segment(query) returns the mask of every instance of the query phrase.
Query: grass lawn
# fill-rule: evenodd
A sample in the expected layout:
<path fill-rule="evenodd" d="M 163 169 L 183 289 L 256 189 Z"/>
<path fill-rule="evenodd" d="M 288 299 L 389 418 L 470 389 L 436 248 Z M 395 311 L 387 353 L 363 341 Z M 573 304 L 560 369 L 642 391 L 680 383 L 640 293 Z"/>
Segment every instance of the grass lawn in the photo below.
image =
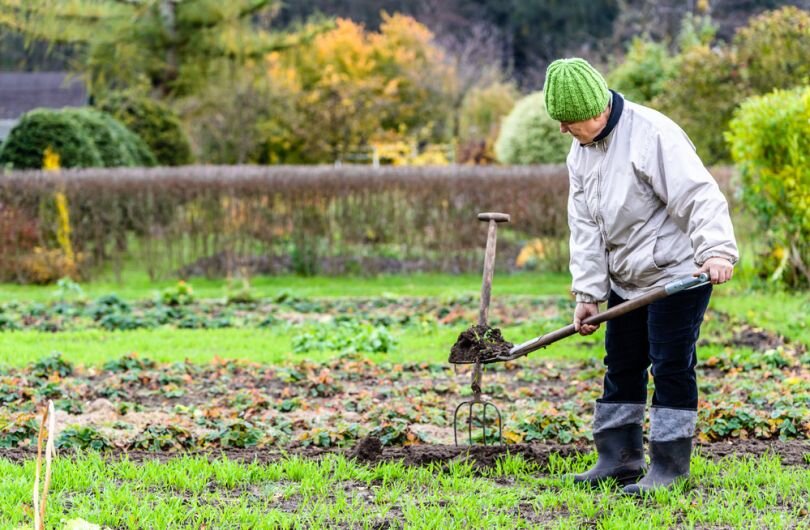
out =
<path fill-rule="evenodd" d="M 367 277 L 306 277 L 289 275 L 256 277 L 251 280 L 252 293 L 257 297 L 274 297 L 284 292 L 300 297 L 389 296 L 429 296 L 448 297 L 481 292 L 481 274 L 424 274 L 409 275 L 383 275 Z M 493 284 L 493 297 L 502 294 L 565 295 L 570 287 L 570 278 L 567 274 L 535 273 L 497 274 Z M 112 293 L 129 300 L 148 298 L 163 289 L 177 284 L 176 280 L 152 282 L 144 274 L 132 271 L 124 275 L 120 284 L 110 280 L 95 281 L 82 284 L 82 288 L 88 297 L 92 298 Z M 41 301 L 54 301 L 55 286 L 24 286 L 13 284 L 0 284 L 0 303 L 16 300 Z M 227 295 L 227 282 L 223 280 L 209 280 L 201 278 L 195 278 L 190 281 L 198 298 L 219 298 Z"/>
<path fill-rule="evenodd" d="M 216 357 L 249 359 L 257 362 L 274 363 L 300 360 L 302 355 L 292 353 L 292 338 L 301 331 L 294 326 L 279 326 L 268 329 L 228 329 L 188 330 L 165 328 L 124 331 L 107 331 L 96 329 L 53 333 L 30 330 L 0 333 L 0 365 L 20 366 L 54 352 L 60 352 L 75 363 L 98 364 L 133 352 L 164 362 L 189 359 L 195 362 L 205 362 Z M 417 275 L 368 278 L 335 278 L 265 277 L 254 280 L 254 295 L 258 297 L 274 297 L 285 291 L 302 298 L 398 296 L 415 296 L 445 299 L 466 294 L 477 298 L 481 278 L 471 275 Z M 737 319 L 781 334 L 805 344 L 810 344 L 810 293 L 753 290 L 742 282 L 716 287 L 711 307 Z M 445 362 L 450 347 L 466 324 L 428 328 L 404 327 L 391 331 L 399 343 L 393 353 L 367 355 L 373 360 Z M 492 296 L 543 295 L 565 298 L 569 284 L 567 275 L 545 274 L 514 274 L 497 277 Z M 603 329 L 591 338 L 573 337 L 531 355 L 534 357 L 568 358 L 579 359 L 602 355 Z M 91 283 L 83 286 L 86 296 L 91 299 L 114 291 L 132 300 L 152 298 L 156 287 L 140 279 L 117 289 L 106 283 Z M 3 285 L 0 289 L 0 303 L 12 300 L 53 302 L 54 287 Z M 561 324 L 538 321 L 503 327 L 504 337 L 515 342 L 521 342 L 554 329 Z M 197 298 L 223 297 L 226 291 L 224 282 L 194 280 L 194 288 Z M 311 352 L 305 358 L 320 361 L 334 356 L 334 352 Z M 719 347 L 712 345 L 701 348 L 701 355 L 714 355 Z M 707 323 L 707 326 L 722 326 L 722 323 Z"/>
<path fill-rule="evenodd" d="M 317 460 L 294 457 L 267 464 L 185 457 L 160 462 L 105 461 L 94 452 L 76 459 L 57 459 L 48 506 L 48 521 L 77 518 L 115 528 L 325 528 L 511 529 L 516 528 L 580 529 L 743 528 L 757 529 L 804 528 L 810 508 L 810 469 L 782 466 L 777 458 L 728 457 L 718 462 L 698 456 L 693 459 L 691 484 L 641 500 L 625 497 L 609 486 L 594 491 L 573 485 L 562 474 L 582 470 L 593 464 L 594 455 L 550 459 L 548 466 L 539 466 L 518 456 L 506 456 L 495 467 L 479 471 L 466 462 L 455 461 L 446 466 L 409 467 L 397 462 L 366 466 L 336 455 Z M 3 493 L 0 497 L 0 528 L 11 529 L 31 520 L 20 507 L 30 506 L 35 463 L 16 464 L 0 459 Z"/>
<path fill-rule="evenodd" d="M 161 362 L 170 362 L 187 360 L 203 363 L 218 357 L 225 359 L 244 359 L 261 363 L 279 364 L 307 359 L 318 362 L 334 358 L 337 352 L 328 351 L 300 354 L 292 353 L 291 342 L 296 332 L 293 328 L 278 330 L 248 329 L 181 330 L 167 328 L 152 330 L 116 331 L 90 330 L 56 333 L 33 331 L 19 331 L 0 334 L 3 346 L 0 350 L 0 366 L 17 367 L 23 366 L 57 351 L 73 363 L 88 365 L 100 365 L 109 360 L 133 353 Z M 391 353 L 367 353 L 363 355 L 373 361 L 445 363 L 452 345 L 464 327 L 440 327 L 427 332 L 414 328 L 401 328 L 392 332 L 399 342 Z M 574 337 L 530 355 L 537 357 L 580 359 L 602 354 L 592 346 L 601 338 L 601 333 L 590 338 Z M 517 340 L 527 340 L 543 330 L 534 325 L 525 324 L 504 328 L 506 335 Z"/>

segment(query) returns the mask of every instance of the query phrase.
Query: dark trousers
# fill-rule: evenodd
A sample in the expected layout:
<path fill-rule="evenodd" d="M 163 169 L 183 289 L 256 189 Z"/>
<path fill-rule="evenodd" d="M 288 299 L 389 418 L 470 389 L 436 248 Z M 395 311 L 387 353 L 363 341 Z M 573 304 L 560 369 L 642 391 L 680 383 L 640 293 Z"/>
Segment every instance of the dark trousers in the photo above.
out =
<path fill-rule="evenodd" d="M 696 344 L 704 314 L 709 302 L 712 289 L 711 284 L 680 292 L 607 322 L 605 346 L 607 371 L 604 380 L 603 402 L 646 403 L 648 379 L 648 370 L 651 364 L 654 383 L 653 406 L 697 410 L 698 394 L 695 370 L 696 360 Z M 611 291 L 607 307 L 612 307 L 626 300 Z"/>

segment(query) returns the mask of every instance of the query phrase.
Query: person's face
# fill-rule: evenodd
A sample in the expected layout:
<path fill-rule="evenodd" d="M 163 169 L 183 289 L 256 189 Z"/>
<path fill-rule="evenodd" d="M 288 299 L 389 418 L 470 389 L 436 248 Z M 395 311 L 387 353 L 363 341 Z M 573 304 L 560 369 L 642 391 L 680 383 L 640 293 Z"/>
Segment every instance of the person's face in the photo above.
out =
<path fill-rule="evenodd" d="M 601 114 L 593 118 L 587 120 L 574 122 L 560 122 L 560 132 L 564 134 L 569 133 L 582 144 L 588 144 L 603 130 L 606 125 L 609 112 L 609 107 Z"/>

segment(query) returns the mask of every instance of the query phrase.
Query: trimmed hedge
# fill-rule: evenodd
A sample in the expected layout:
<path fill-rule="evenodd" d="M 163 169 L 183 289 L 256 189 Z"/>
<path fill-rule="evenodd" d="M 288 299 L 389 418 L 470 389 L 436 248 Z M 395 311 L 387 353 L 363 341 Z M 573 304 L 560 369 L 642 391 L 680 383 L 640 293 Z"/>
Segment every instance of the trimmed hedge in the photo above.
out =
<path fill-rule="evenodd" d="M 20 121 L 12 130 L 3 145 L 0 155 L 0 165 L 10 165 L 16 169 L 38 169 L 42 167 L 45 150 L 49 147 L 60 156 L 60 166 L 67 168 L 103 167 L 103 160 L 92 138 L 89 134 L 85 124 L 76 120 L 75 116 L 70 113 L 52 109 L 35 109 L 25 114 Z"/>
<path fill-rule="evenodd" d="M 38 169 L 42 167 L 45 149 L 49 147 L 59 154 L 61 167 L 115 167 L 156 166 L 155 158 L 144 141 L 108 114 L 91 108 L 79 107 L 58 109 L 39 109 L 27 113 L 12 131 L 0 154 L 0 164 L 11 164 L 14 169 Z"/>
<path fill-rule="evenodd" d="M 109 113 L 126 125 L 129 129 L 142 138 L 153 154 L 158 164 L 162 166 L 177 166 L 190 164 L 193 160 L 190 142 L 182 126 L 179 116 L 170 108 L 164 104 L 148 98 L 121 93 L 117 93 L 110 96 L 101 102 L 99 109 Z"/>
<path fill-rule="evenodd" d="M 88 137 L 93 141 L 100 156 L 104 167 L 117 167 L 122 166 L 131 167 L 135 165 L 134 160 L 129 150 L 125 147 L 123 138 L 120 137 L 120 130 L 113 130 L 115 120 L 109 116 L 94 109 L 80 108 L 64 108 L 62 112 L 77 123 L 82 130 L 84 135 Z"/>
<path fill-rule="evenodd" d="M 477 211 L 504 211 L 512 215 L 512 222 L 499 227 L 497 268 L 513 269 L 524 242 L 540 238 L 543 246 L 541 268 L 565 271 L 568 263 L 566 201 L 569 175 L 564 165 L 507 167 L 499 166 L 396 167 L 326 166 L 202 166 L 68 170 L 60 172 L 10 172 L 0 180 L 0 203 L 33 219 L 31 240 L 42 240 L 54 222 L 35 223 L 49 213 L 38 206 L 52 197 L 54 187 L 62 186 L 70 206 L 75 249 L 88 257 L 86 265 L 119 272 L 134 262 L 155 277 L 240 274 L 246 270 L 253 274 L 312 273 L 330 274 L 431 271 L 480 271 L 487 227 L 476 219 Z M 8 253 L 0 245 L 0 277 L 23 278 L 12 262 L 4 273 L 2 258 L 20 246 L 10 241 Z M 730 169 L 712 171 L 728 195 Z M 86 277 L 92 277 L 92 270 L 81 270 Z M 4 233 L 0 215 L 0 236 Z"/>

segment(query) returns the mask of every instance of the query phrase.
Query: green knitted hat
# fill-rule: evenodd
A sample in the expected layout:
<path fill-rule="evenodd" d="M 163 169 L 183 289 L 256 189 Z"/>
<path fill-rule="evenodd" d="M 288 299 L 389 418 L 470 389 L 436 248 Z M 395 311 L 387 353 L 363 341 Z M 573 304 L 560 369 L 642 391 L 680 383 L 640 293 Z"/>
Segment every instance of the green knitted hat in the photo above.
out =
<path fill-rule="evenodd" d="M 576 122 L 590 119 L 602 113 L 606 108 L 610 99 L 610 95 L 605 78 L 586 61 L 580 58 L 558 59 L 548 66 L 544 86 L 545 103 L 547 111 L 551 118 L 557 121 L 568 122 Z"/>

